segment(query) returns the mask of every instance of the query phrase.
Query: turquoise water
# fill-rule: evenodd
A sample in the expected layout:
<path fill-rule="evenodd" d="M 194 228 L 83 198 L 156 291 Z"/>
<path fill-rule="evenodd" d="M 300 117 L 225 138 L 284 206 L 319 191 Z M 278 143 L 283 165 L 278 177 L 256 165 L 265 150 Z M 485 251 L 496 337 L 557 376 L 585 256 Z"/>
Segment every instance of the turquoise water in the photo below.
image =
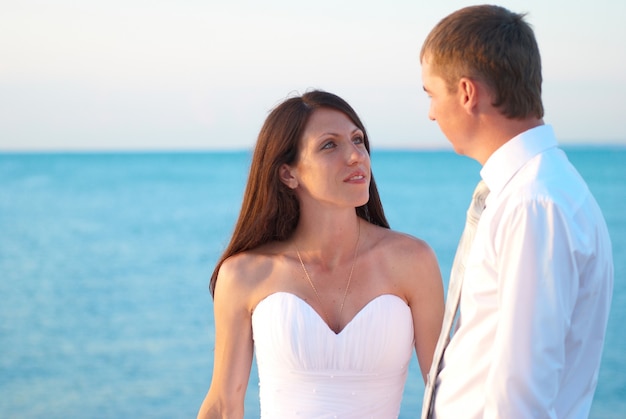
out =
<path fill-rule="evenodd" d="M 238 211 L 249 164 L 247 152 L 227 153 L 83 154 L 0 154 L 0 417 L 5 418 L 185 418 L 194 417 L 210 382 L 213 340 L 212 303 L 207 285 L 215 260 L 227 242 Z M 478 180 L 479 164 L 450 152 L 382 151 L 373 153 L 374 172 L 391 226 L 427 240 L 437 253 L 445 278 L 449 270 L 473 187 Z M 618 418 L 626 413 L 626 339 L 622 326 L 626 321 L 626 190 L 626 148 L 571 148 L 567 154 L 587 180 L 605 214 L 613 240 L 616 278 L 613 303 L 602 367 L 591 418 Z M 411 366 L 401 417 L 411 418 L 420 407 L 423 388 L 415 359 Z M 246 403 L 247 417 L 258 417 L 257 383 L 254 370 Z"/>

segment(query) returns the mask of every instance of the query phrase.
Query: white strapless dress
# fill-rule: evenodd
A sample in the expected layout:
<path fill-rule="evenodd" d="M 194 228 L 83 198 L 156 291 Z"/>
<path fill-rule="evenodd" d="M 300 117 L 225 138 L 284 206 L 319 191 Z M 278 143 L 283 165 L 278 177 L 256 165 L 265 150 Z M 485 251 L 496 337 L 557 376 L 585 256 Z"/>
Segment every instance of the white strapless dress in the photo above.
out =
<path fill-rule="evenodd" d="M 414 336 L 411 312 L 406 303 L 397 296 L 387 294 L 376 297 L 363 308 L 339 334 L 332 331 L 318 314 L 305 301 L 291 293 L 279 292 L 267 297 L 258 304 L 252 316 L 253 336 L 260 382 L 260 397 L 261 415 L 262 419 L 287 418 L 397 418 L 413 349 Z"/>

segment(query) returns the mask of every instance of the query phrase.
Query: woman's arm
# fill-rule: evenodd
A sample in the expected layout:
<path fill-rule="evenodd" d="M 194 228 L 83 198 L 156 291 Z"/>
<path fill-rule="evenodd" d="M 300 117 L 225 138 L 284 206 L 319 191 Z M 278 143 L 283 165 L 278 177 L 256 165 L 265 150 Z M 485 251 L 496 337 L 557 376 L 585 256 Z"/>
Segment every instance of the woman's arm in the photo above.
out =
<path fill-rule="evenodd" d="M 431 365 L 436 344 L 441 330 L 444 311 L 443 283 L 437 259 L 435 253 L 425 242 L 418 240 L 410 247 L 411 253 L 402 265 L 407 269 L 403 274 L 407 280 L 406 284 L 407 300 L 411 309 L 413 319 L 415 342 L 415 348 L 422 375 L 425 383 Z"/>
<path fill-rule="evenodd" d="M 244 400 L 250 374 L 253 354 L 253 345 L 251 323 L 251 314 L 248 302 L 249 287 L 240 280 L 242 270 L 237 268 L 242 262 L 239 257 L 237 262 L 230 258 L 221 266 L 214 294 L 215 342 L 213 370 L 211 385 L 198 414 L 198 419 L 227 418 L 244 418 Z"/>

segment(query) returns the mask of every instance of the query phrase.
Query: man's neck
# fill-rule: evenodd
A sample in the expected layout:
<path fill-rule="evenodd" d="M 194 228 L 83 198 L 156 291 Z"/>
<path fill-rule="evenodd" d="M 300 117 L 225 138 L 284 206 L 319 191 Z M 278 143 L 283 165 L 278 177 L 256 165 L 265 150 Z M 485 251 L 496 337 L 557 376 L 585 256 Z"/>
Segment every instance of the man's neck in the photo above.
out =
<path fill-rule="evenodd" d="M 510 119 L 502 117 L 488 125 L 488 129 L 484 130 L 480 137 L 477 141 L 478 145 L 473 153 L 469 157 L 473 158 L 483 165 L 493 153 L 503 145 L 518 135 L 533 128 L 544 125 L 543 119 L 531 118 L 520 120 Z"/>

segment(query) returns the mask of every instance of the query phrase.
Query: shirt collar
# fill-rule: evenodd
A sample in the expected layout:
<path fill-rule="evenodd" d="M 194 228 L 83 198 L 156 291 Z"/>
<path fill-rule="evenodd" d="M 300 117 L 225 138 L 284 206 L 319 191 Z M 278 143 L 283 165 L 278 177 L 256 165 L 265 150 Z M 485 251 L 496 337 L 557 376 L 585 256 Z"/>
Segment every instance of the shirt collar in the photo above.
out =
<path fill-rule="evenodd" d="M 497 196 L 517 171 L 536 155 L 546 150 L 557 146 L 557 142 L 551 125 L 540 125 L 540 126 L 530 129 L 517 135 L 497 149 L 488 159 L 481 170 L 480 175 L 489 188 L 491 196 Z"/>

